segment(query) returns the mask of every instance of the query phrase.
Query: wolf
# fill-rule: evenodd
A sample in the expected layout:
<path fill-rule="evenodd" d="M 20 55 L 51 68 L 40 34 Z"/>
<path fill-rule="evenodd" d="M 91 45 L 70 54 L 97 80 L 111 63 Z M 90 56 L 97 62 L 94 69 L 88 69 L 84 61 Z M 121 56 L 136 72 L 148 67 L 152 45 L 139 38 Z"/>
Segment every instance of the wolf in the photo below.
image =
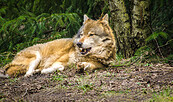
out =
<path fill-rule="evenodd" d="M 108 14 L 103 15 L 105 16 L 97 20 L 93 20 L 91 19 L 86 15 L 84 15 L 84 19 L 83 24 L 76 35 L 72 38 L 66 38 L 54 40 L 46 43 L 41 44 L 37 44 L 33 46 L 24 49 L 17 53 L 13 60 L 8 64 L 4 66 L 7 75 L 11 77 L 23 75 L 26 77 L 31 76 L 36 72 L 41 72 L 41 74 L 45 74 L 54 72 L 57 70 L 63 70 L 68 66 L 72 64 L 76 65 L 77 69 L 81 70 L 92 71 L 98 68 L 102 68 L 109 65 L 111 62 L 115 60 L 115 38 L 112 30 L 110 26 L 109 25 L 108 18 Z"/>

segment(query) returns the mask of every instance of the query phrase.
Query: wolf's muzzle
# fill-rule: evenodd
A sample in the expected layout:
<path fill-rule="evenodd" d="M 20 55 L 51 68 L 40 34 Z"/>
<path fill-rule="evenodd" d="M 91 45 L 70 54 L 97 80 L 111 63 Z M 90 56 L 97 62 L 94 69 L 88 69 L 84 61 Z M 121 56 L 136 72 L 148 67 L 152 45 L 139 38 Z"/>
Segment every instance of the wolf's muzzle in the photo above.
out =
<path fill-rule="evenodd" d="M 78 42 L 77 45 L 80 49 L 82 47 L 82 43 L 80 42 Z"/>

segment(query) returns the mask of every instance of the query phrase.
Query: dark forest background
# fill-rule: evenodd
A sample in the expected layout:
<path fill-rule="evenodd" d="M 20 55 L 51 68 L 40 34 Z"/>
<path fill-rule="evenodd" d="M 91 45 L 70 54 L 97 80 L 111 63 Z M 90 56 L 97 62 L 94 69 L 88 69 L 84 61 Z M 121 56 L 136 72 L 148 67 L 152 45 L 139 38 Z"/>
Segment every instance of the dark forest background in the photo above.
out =
<path fill-rule="evenodd" d="M 35 44 L 47 42 L 55 39 L 67 37 L 73 37 L 82 24 L 83 20 L 83 15 L 86 14 L 93 19 L 97 19 L 107 13 L 109 14 L 110 18 L 110 24 L 117 35 L 117 33 L 115 30 L 113 12 L 118 12 L 111 9 L 110 4 L 113 1 L 103 0 L 48 0 L 50 1 L 44 0 L 0 0 L 0 61 L 2 66 L 10 61 L 15 54 L 26 47 L 31 46 Z M 121 57 L 126 58 L 134 56 L 142 56 L 145 60 L 150 58 L 155 59 L 159 62 L 163 61 L 171 64 L 173 59 L 173 0 L 152 0 L 149 4 L 147 11 L 151 16 L 147 16 L 149 20 L 148 23 L 150 29 L 146 35 L 147 35 L 143 41 L 144 43 L 139 46 L 133 50 L 134 52 L 126 56 L 117 44 L 117 58 Z M 126 14 L 134 13 L 131 7 L 135 0 L 116 0 L 114 1 L 122 1 L 126 9 Z M 136 0 L 137 1 L 143 1 L 141 0 Z M 133 18 L 130 19 L 132 22 Z"/>

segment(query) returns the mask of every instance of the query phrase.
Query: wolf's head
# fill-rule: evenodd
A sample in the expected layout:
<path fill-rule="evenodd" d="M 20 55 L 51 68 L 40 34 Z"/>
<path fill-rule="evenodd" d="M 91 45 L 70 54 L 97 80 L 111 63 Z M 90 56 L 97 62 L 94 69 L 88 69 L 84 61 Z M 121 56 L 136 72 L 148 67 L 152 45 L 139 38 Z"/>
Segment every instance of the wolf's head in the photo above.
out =
<path fill-rule="evenodd" d="M 98 20 L 93 20 L 89 18 L 85 15 L 84 16 L 84 21 L 82 26 L 79 30 L 77 34 L 74 38 L 75 38 L 74 43 L 77 47 L 77 50 L 80 52 L 81 56 L 88 56 L 92 57 L 103 58 L 109 57 L 113 54 L 111 53 L 115 53 L 115 41 L 114 36 L 110 27 L 108 23 L 108 15 L 107 13 L 104 17 Z"/>

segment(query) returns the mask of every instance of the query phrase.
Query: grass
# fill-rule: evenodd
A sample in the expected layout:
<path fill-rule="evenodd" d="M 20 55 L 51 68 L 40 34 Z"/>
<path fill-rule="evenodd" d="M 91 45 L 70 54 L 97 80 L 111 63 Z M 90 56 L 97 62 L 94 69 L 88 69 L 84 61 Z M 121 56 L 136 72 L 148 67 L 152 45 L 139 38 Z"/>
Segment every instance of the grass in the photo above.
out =
<path fill-rule="evenodd" d="M 83 90 L 83 94 L 85 94 L 87 91 L 92 90 L 93 90 L 94 85 L 92 85 L 94 84 L 89 82 L 89 77 L 86 73 L 86 76 L 81 75 L 78 79 L 76 79 L 77 84 L 76 88 L 80 90 Z"/>
<path fill-rule="evenodd" d="M 56 71 L 55 74 L 52 76 L 51 81 L 63 81 L 65 77 L 66 79 L 67 77 L 68 76 L 58 74 Z"/>
<path fill-rule="evenodd" d="M 173 102 L 173 90 L 172 90 L 169 88 L 163 90 L 158 93 L 153 93 L 153 95 L 151 99 L 148 101 L 153 102 Z"/>
<path fill-rule="evenodd" d="M 14 77 L 16 78 L 10 78 L 10 82 L 12 83 L 17 82 L 18 78 Z"/>
<path fill-rule="evenodd" d="M 88 91 L 93 89 L 93 87 L 92 83 L 88 84 L 79 85 L 78 88 L 83 90 L 83 94 L 84 94 Z"/>
<path fill-rule="evenodd" d="M 72 89 L 83 90 L 83 94 L 84 94 L 90 90 L 92 90 L 94 86 L 92 83 L 89 83 L 89 76 L 87 72 L 86 73 L 85 77 L 84 75 L 77 76 L 79 75 L 76 76 L 75 84 L 72 80 L 72 82 L 68 82 L 66 87 L 65 88 L 64 83 L 67 79 L 68 81 L 68 77 L 64 75 L 61 75 L 57 72 L 59 71 L 55 72 L 56 73 L 52 76 L 51 81 L 56 82 L 58 82 L 58 86 L 61 86 L 62 89 L 66 89 L 68 87 L 70 89 Z"/>
<path fill-rule="evenodd" d="M 4 65 L 12 61 L 14 54 L 15 53 L 9 52 L 2 52 L 4 53 L 0 53 L 0 68 L 4 66 L 6 66 Z"/>

